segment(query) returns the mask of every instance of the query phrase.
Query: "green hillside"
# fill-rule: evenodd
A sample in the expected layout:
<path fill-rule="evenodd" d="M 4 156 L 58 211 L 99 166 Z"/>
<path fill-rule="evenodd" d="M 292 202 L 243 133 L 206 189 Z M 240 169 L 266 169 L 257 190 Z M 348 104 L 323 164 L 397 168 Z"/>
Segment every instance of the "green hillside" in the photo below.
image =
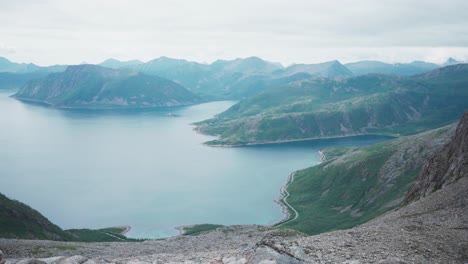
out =
<path fill-rule="evenodd" d="M 341 148 L 329 149 L 324 151 L 325 161 L 319 165 L 295 172 L 293 180 L 287 188 L 289 195 L 287 202 L 296 209 L 299 215 L 296 219 L 284 223 L 279 227 L 290 228 L 309 234 L 315 234 L 333 230 L 350 228 L 370 220 L 387 211 L 399 206 L 405 194 L 415 179 L 425 161 L 435 152 L 448 142 L 454 133 L 455 125 L 450 125 L 446 127 L 365 147 Z M 291 219 L 297 216 L 291 210 Z"/>
<path fill-rule="evenodd" d="M 119 233 L 123 231 L 119 228 L 109 228 L 96 230 L 84 229 L 63 230 L 59 227 L 51 222 L 40 213 L 27 205 L 18 201 L 10 199 L 4 195 L 0 193 L 0 238 L 10 238 L 33 239 L 69 241 L 84 241 L 88 242 L 109 241 L 135 241 L 137 240 L 127 238 Z"/>
<path fill-rule="evenodd" d="M 372 74 L 342 80 L 316 79 L 293 82 L 285 86 L 275 87 L 240 102 L 214 118 L 195 124 L 200 132 L 219 136 L 218 140 L 207 142 L 213 145 L 239 145 L 296 140 L 371 134 L 391 135 L 396 136 L 413 134 L 439 127 L 455 122 L 468 106 L 468 63 L 441 68 L 424 74 L 406 77 Z"/>

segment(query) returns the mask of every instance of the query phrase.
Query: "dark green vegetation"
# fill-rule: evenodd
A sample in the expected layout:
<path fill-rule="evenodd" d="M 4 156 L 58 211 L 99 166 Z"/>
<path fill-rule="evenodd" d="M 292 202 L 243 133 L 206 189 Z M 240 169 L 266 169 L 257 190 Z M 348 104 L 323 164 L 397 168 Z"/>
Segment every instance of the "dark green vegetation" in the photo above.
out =
<path fill-rule="evenodd" d="M 295 172 L 294 180 L 287 188 L 290 195 L 287 199 L 288 203 L 298 211 L 299 215 L 297 219 L 285 223 L 280 227 L 294 229 L 309 234 L 315 234 L 333 230 L 349 228 L 368 221 L 385 212 L 399 206 L 405 194 L 410 187 L 425 161 L 449 141 L 454 132 L 455 124 L 442 128 L 365 147 L 341 148 L 330 149 L 325 151 L 325 161 L 319 165 Z"/>
<path fill-rule="evenodd" d="M 21 100 L 40 102 L 56 107 L 71 108 L 86 108 L 99 109 L 122 108 L 137 108 L 160 107 L 194 104 L 201 100 L 181 86 L 169 80 L 155 76 L 148 75 L 128 70 L 116 70 L 93 65 L 80 65 L 76 66 L 69 66 L 65 72 L 49 74 L 46 78 L 34 80 L 22 87 L 14 97 Z"/>
<path fill-rule="evenodd" d="M 0 237 L 11 238 L 47 239 L 56 240 L 68 240 L 72 239 L 72 236 L 64 231 L 60 228 L 52 223 L 46 218 L 38 212 L 30 207 L 16 200 L 12 200 L 0 193 Z"/>
<path fill-rule="evenodd" d="M 218 228 L 223 227 L 223 225 L 209 224 L 200 224 L 196 225 L 188 226 L 181 227 L 183 231 L 183 235 L 189 235 L 193 236 L 198 235 L 205 232 L 213 230 Z"/>
<path fill-rule="evenodd" d="M 127 238 L 121 234 L 122 230 L 119 228 L 108 228 L 96 230 L 82 229 L 64 230 L 52 223 L 45 217 L 37 211 L 25 204 L 15 200 L 12 200 L 0 193 L 0 238 L 7 238 L 39 239 L 48 240 L 96 242 L 113 241 L 138 241 L 136 240 Z"/>
<path fill-rule="evenodd" d="M 372 74 L 341 80 L 320 79 L 299 81 L 283 86 L 269 89 L 257 95 L 242 101 L 212 119 L 197 123 L 197 128 L 200 132 L 221 136 L 218 140 L 207 142 L 213 145 L 241 145 L 272 142 L 369 134 L 389 135 L 396 136 L 413 134 L 439 127 L 455 122 L 468 106 L 468 64 L 459 64 L 442 68 L 423 74 L 406 77 Z"/>
<path fill-rule="evenodd" d="M 66 232 L 71 234 L 74 238 L 74 240 L 85 242 L 113 242 L 117 241 L 126 242 L 137 242 L 143 240 L 135 239 L 128 238 L 121 234 L 121 230 L 118 228 L 105 228 L 103 229 L 99 229 L 95 230 L 89 229 L 74 229 L 66 230 Z"/>

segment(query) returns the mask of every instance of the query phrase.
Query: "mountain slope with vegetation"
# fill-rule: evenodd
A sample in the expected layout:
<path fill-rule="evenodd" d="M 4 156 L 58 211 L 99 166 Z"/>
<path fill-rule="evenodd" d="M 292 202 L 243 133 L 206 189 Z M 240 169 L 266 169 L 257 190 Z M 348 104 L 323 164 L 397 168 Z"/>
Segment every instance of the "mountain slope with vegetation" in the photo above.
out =
<path fill-rule="evenodd" d="M 291 228 L 309 234 L 316 234 L 333 230 L 350 228 L 368 221 L 400 205 L 406 193 L 411 186 L 425 161 L 435 152 L 448 142 L 454 133 L 455 125 L 450 125 L 446 127 L 410 136 L 404 137 L 365 147 L 341 148 L 329 149 L 324 151 L 326 161 L 316 166 L 295 172 L 294 179 L 287 188 L 289 195 L 287 202 L 298 211 L 298 217 L 281 225 L 286 228 Z M 295 213 L 291 211 L 291 217 L 295 217 Z"/>
<path fill-rule="evenodd" d="M 169 80 L 155 76 L 143 74 L 129 70 L 118 70 L 92 65 L 69 66 L 65 72 L 51 74 L 42 79 L 34 80 L 28 83 L 15 94 L 14 98 L 21 100 L 39 102 L 47 104 L 55 107 L 72 108 L 108 109 L 113 108 L 137 108 L 160 107 L 187 105 L 200 102 L 199 98 L 181 86 Z"/>
<path fill-rule="evenodd" d="M 123 228 L 109 228 L 96 230 L 84 229 L 80 229 L 64 230 L 51 222 L 40 213 L 27 205 L 18 201 L 10 199 L 4 195 L 0 193 L 0 237 L 2 238 L 55 240 L 62 241 L 85 241 L 89 242 L 98 241 L 134 241 L 133 239 L 129 239 L 122 235 Z"/>
<path fill-rule="evenodd" d="M 317 79 L 298 81 L 285 86 L 268 89 L 261 93 L 238 103 L 214 118 L 197 123 L 197 130 L 207 134 L 218 135 L 219 139 L 207 143 L 213 145 L 241 145 L 356 135 L 371 134 L 391 135 L 395 136 L 413 134 L 453 123 L 468 107 L 468 64 L 460 64 L 442 68 L 423 74 L 406 77 L 372 74 L 341 80 Z"/>
<path fill-rule="evenodd" d="M 0 193 L 0 237 L 9 238 L 47 239 L 54 240 L 69 240 L 73 237 L 52 223 L 46 218 L 38 212 L 30 207 L 18 201 L 12 200 Z"/>

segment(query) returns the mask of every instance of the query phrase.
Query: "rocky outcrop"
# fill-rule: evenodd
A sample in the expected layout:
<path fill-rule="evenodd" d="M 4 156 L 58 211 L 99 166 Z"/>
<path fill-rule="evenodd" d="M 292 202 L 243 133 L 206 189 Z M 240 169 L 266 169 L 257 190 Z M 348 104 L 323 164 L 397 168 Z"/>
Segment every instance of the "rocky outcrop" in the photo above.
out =
<path fill-rule="evenodd" d="M 406 204 L 419 199 L 445 186 L 458 180 L 463 177 L 468 177 L 468 112 L 465 112 L 457 127 L 456 132 L 451 141 L 425 163 L 413 186 L 407 194 L 405 198 L 405 202 Z"/>
<path fill-rule="evenodd" d="M 5 264 L 6 261 L 5 261 L 3 252 L 0 250 L 0 264 Z"/>

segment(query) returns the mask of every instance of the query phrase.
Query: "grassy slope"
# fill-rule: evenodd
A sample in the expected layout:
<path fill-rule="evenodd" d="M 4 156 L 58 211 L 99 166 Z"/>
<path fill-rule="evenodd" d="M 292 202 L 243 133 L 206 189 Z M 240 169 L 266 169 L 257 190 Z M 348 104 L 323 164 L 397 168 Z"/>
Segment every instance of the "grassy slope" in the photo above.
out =
<path fill-rule="evenodd" d="M 123 231 L 118 228 L 109 228 L 96 230 L 84 229 L 63 230 L 59 227 L 51 222 L 41 214 L 27 205 L 18 201 L 10 199 L 2 194 L 0 194 L 0 237 L 5 238 L 41 239 L 49 240 L 72 241 L 99 242 L 109 241 L 138 241 L 133 239 L 129 239 L 119 233 Z"/>
<path fill-rule="evenodd" d="M 0 237 L 13 238 L 43 239 L 60 240 L 71 240 L 72 236 L 64 231 L 59 227 L 55 225 L 37 211 L 26 205 L 16 200 L 12 200 L 0 193 Z"/>
<path fill-rule="evenodd" d="M 101 229 L 94 230 L 90 229 L 75 229 L 65 230 L 66 232 L 71 234 L 74 236 L 74 240 L 86 242 L 137 242 L 142 240 L 128 238 L 121 234 L 122 230 L 118 228 L 105 228 Z"/>
<path fill-rule="evenodd" d="M 400 77 L 381 75 L 366 75 L 339 81 L 323 79 L 298 82 L 282 87 L 272 88 L 254 97 L 242 101 L 212 119 L 198 123 L 198 130 L 208 134 L 219 135 L 220 139 L 207 143 L 215 145 L 234 145 L 289 140 L 345 136 L 363 134 L 405 135 L 418 133 L 455 122 L 468 106 L 468 64 L 442 68 L 426 74 L 407 77 Z"/>
<path fill-rule="evenodd" d="M 294 182 L 289 185 L 287 189 L 291 195 L 287 200 L 299 213 L 299 217 L 295 220 L 285 223 L 281 227 L 294 229 L 309 234 L 315 234 L 332 230 L 349 228 L 365 222 L 399 205 L 403 196 L 415 178 L 425 160 L 437 149 L 448 141 L 454 130 L 454 124 L 446 127 L 365 147 L 343 148 L 330 149 L 325 151 L 326 161 L 319 165 L 296 172 Z"/>
<path fill-rule="evenodd" d="M 193 236 L 198 235 L 205 232 L 213 230 L 218 228 L 223 227 L 223 225 L 209 224 L 198 224 L 196 225 L 182 227 L 183 233 L 183 235 L 189 235 Z"/>

